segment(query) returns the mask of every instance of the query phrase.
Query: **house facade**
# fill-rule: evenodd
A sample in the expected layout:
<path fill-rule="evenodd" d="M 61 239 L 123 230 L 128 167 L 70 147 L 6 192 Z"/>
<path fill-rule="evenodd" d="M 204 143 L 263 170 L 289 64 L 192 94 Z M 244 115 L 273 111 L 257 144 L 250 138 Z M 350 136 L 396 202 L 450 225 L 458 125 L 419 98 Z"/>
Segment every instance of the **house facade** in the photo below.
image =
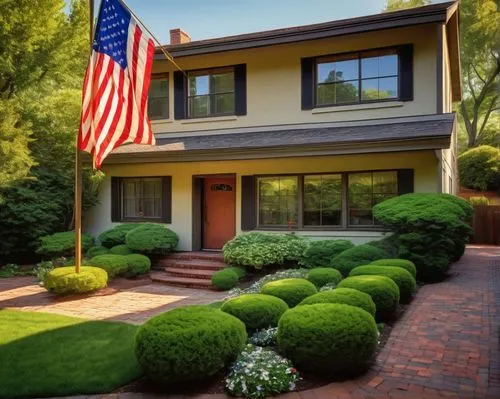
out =
<path fill-rule="evenodd" d="M 179 29 L 171 31 L 171 45 L 165 46 L 183 71 L 179 71 L 156 49 L 148 106 L 152 127 L 156 137 L 156 146 L 125 145 L 115 150 L 104 163 L 105 178 L 100 194 L 100 204 L 84 218 L 85 230 L 96 235 L 118 223 L 146 221 L 163 223 L 180 235 L 179 250 L 219 249 L 236 234 L 249 231 L 293 232 L 316 238 L 346 238 L 356 243 L 379 239 L 384 233 L 372 216 L 372 207 L 383 200 L 409 192 L 456 192 L 456 119 L 451 106 L 461 98 L 457 1 L 406 10 L 305 26 L 192 42 L 188 35 Z"/>

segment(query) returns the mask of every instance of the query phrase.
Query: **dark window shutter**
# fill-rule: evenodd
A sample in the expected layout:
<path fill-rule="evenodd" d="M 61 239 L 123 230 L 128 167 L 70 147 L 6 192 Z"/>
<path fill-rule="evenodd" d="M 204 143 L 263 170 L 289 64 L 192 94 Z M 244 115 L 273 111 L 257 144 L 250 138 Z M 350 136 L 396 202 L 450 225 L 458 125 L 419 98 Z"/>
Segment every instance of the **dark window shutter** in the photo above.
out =
<path fill-rule="evenodd" d="M 398 47 L 398 53 L 400 62 L 399 81 L 400 99 L 403 101 L 409 101 L 413 100 L 413 44 L 409 44 Z"/>
<path fill-rule="evenodd" d="M 121 179 L 118 177 L 111 177 L 111 222 L 120 222 L 122 218 L 121 211 L 121 203 L 122 205 L 121 196 Z"/>
<path fill-rule="evenodd" d="M 246 64 L 240 64 L 234 66 L 235 90 L 235 115 L 247 115 L 247 100 L 246 77 Z"/>
<path fill-rule="evenodd" d="M 257 212 L 256 205 L 256 182 L 254 176 L 242 176 L 241 180 L 242 190 L 241 215 L 241 228 L 243 231 L 247 231 L 255 229 L 256 225 Z"/>
<path fill-rule="evenodd" d="M 161 189 L 162 187 L 161 196 L 162 200 L 161 204 L 162 208 L 162 219 L 161 217 L 163 223 L 172 223 L 172 176 L 166 176 L 161 178 Z"/>
<path fill-rule="evenodd" d="M 187 103 L 186 92 L 186 79 L 183 73 L 184 72 L 176 71 L 174 73 L 174 119 L 186 119 L 186 107 Z"/>
<path fill-rule="evenodd" d="M 398 195 L 408 194 L 409 193 L 413 193 L 414 191 L 414 170 L 412 169 L 401 169 L 399 170 L 398 171 Z"/>
<path fill-rule="evenodd" d="M 314 108 L 314 72 L 315 58 L 301 58 L 301 106 L 302 110 L 308 110 Z"/>

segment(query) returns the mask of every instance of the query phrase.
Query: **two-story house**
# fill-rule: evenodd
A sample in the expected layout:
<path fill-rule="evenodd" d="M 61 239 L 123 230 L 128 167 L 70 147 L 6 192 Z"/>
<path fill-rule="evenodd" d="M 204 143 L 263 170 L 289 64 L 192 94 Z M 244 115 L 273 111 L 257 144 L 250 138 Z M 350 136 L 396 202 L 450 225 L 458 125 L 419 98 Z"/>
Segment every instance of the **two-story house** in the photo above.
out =
<path fill-rule="evenodd" d="M 86 231 L 97 234 L 119 222 L 148 221 L 163 223 L 180 235 L 180 250 L 219 249 L 236 234 L 249 231 L 293 232 L 317 238 L 347 238 L 357 243 L 378 239 L 383 234 L 372 214 L 372 207 L 383 200 L 409 192 L 456 192 L 456 119 L 451 104 L 461 99 L 458 2 L 448 2 L 406 10 L 316 24 L 192 42 L 181 29 L 171 30 L 171 43 L 165 47 L 174 57 L 183 72 L 177 70 L 157 48 L 149 97 L 149 114 L 157 142 L 156 146 L 125 145 L 115 150 L 104 163 L 105 178 L 100 195 L 101 203 L 85 218 Z"/>

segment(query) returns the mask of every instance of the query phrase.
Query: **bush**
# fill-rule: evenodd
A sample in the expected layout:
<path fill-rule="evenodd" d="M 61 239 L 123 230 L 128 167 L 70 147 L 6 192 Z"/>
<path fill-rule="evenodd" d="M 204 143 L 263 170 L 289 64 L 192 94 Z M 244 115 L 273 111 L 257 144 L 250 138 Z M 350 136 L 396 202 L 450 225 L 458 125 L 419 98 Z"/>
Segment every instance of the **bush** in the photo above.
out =
<path fill-rule="evenodd" d="M 410 273 L 402 268 L 393 266 L 368 265 L 364 266 L 359 266 L 351 271 L 350 276 L 373 275 L 385 276 L 394 281 L 398 286 L 400 293 L 400 301 L 403 303 L 409 303 L 411 300 L 416 290 L 416 281 Z"/>
<path fill-rule="evenodd" d="M 206 306 L 188 306 L 175 309 L 152 318 L 139 328 L 136 339 L 136 356 L 146 375 L 153 380 L 167 384 L 195 380 L 201 380 L 216 374 L 235 359 L 243 347 L 247 338 L 245 326 L 241 321 L 234 317 L 217 309 Z"/>
<path fill-rule="evenodd" d="M 239 279 L 238 274 L 233 270 L 229 268 L 225 268 L 216 272 L 212 276 L 211 281 L 214 286 L 220 290 L 226 291 L 236 287 Z"/>
<path fill-rule="evenodd" d="M 322 287 L 327 284 L 331 283 L 336 284 L 342 280 L 342 275 L 338 270 L 331 268 L 314 268 L 307 274 L 307 279 L 315 285 L 318 289 Z"/>
<path fill-rule="evenodd" d="M 465 152 L 458 157 L 458 165 L 460 184 L 464 187 L 477 190 L 484 191 L 490 190 L 495 191 L 500 189 L 500 149 L 487 145 L 483 145 L 472 149 Z"/>
<path fill-rule="evenodd" d="M 377 320 L 383 320 L 392 318 L 399 302 L 400 296 L 399 289 L 396 283 L 388 277 L 382 276 L 377 276 L 365 275 L 361 276 L 349 277 L 343 280 L 338 284 L 338 288 L 352 288 L 370 295 L 376 307 L 376 316 Z"/>
<path fill-rule="evenodd" d="M 376 306 L 370 295 L 355 289 L 347 288 L 336 288 L 336 289 L 320 292 L 305 299 L 297 306 L 310 305 L 321 303 L 338 303 L 358 307 L 366 311 L 375 317 L 376 310 Z"/>
<path fill-rule="evenodd" d="M 489 201 L 487 197 L 483 196 L 472 196 L 469 199 L 469 203 L 470 201 L 471 205 L 476 206 L 476 205 L 480 206 L 482 205 L 487 206 L 489 205 Z"/>
<path fill-rule="evenodd" d="M 126 245 L 122 244 L 113 247 L 109 249 L 109 253 L 111 254 L 118 255 L 127 255 L 132 254 L 132 252 Z"/>
<path fill-rule="evenodd" d="M 59 294 L 84 293 L 100 289 L 106 287 L 108 278 L 107 272 L 100 268 L 88 266 L 82 266 L 80 269 L 80 273 L 76 274 L 74 266 L 54 268 L 45 275 L 43 282 L 45 288 L 49 291 Z"/>
<path fill-rule="evenodd" d="M 61 232 L 46 236 L 40 237 L 40 244 L 36 252 L 46 258 L 50 258 L 74 256 L 75 250 L 75 233 L 71 231 L 69 232 Z M 93 245 L 94 240 L 90 235 L 82 234 L 81 241 L 82 251 L 85 252 Z"/>
<path fill-rule="evenodd" d="M 148 224 L 138 223 L 125 223 L 116 226 L 100 234 L 98 238 L 102 246 L 107 248 L 111 248 L 115 246 L 125 244 L 125 238 L 127 233 L 132 230 L 136 228 Z"/>
<path fill-rule="evenodd" d="M 127 260 L 125 256 L 121 255 L 106 254 L 104 255 L 100 255 L 90 259 L 89 264 L 96 267 L 103 269 L 106 271 L 110 279 L 120 275 L 123 275 L 127 272 L 128 268 Z"/>
<path fill-rule="evenodd" d="M 342 252 L 355 246 L 350 241 L 341 239 L 339 240 L 323 240 L 311 242 L 301 258 L 300 264 L 308 268 L 323 267 L 329 266 L 333 258 Z"/>
<path fill-rule="evenodd" d="M 377 328 L 374 320 L 369 313 L 356 307 L 342 304 L 328 304 L 301 306 L 287 311 L 281 318 L 278 324 L 278 343 L 281 352 L 287 357 L 300 369 L 321 373 L 361 372 L 366 369 L 373 358 L 377 345 Z"/>
<path fill-rule="evenodd" d="M 286 279 L 269 282 L 262 287 L 261 293 L 278 297 L 287 303 L 289 307 L 294 307 L 305 298 L 314 294 L 317 293 L 316 287 L 310 282 L 304 279 L 296 278 L 289 278 L 291 279 Z"/>
<path fill-rule="evenodd" d="M 151 263 L 150 259 L 146 256 L 141 254 L 130 254 L 124 256 L 127 264 L 127 269 L 125 273 L 126 277 L 133 277 L 144 274 L 148 273 L 151 267 Z"/>
<path fill-rule="evenodd" d="M 179 238 L 176 233 L 160 224 L 145 224 L 143 225 L 131 230 L 126 234 L 125 243 L 132 251 L 152 255 L 163 255 L 169 253 L 177 246 Z"/>
<path fill-rule="evenodd" d="M 239 280 L 247 275 L 247 272 L 245 268 L 237 266 L 231 266 L 225 269 L 230 270 L 231 270 L 235 272 L 238 276 Z"/>
<path fill-rule="evenodd" d="M 90 259 L 91 258 L 95 257 L 95 256 L 107 254 L 109 253 L 109 249 L 102 246 L 92 246 L 86 253 L 86 257 Z"/>
<path fill-rule="evenodd" d="M 370 245 L 364 244 L 346 250 L 332 259 L 330 266 L 340 271 L 343 276 L 347 276 L 352 269 L 360 265 L 364 265 L 378 259 L 387 258 L 387 253 L 380 249 Z"/>
<path fill-rule="evenodd" d="M 274 296 L 259 294 L 247 294 L 228 300 L 222 305 L 221 310 L 234 316 L 241 320 L 245 325 L 249 334 L 261 329 L 265 329 L 271 327 L 276 327 L 279 319 L 284 312 L 288 309 L 288 305 L 282 300 Z"/>
<path fill-rule="evenodd" d="M 404 269 L 410 273 L 415 280 L 416 276 L 416 267 L 414 263 L 408 260 L 402 259 L 380 259 L 371 263 L 371 265 L 391 266 L 403 268 Z"/>

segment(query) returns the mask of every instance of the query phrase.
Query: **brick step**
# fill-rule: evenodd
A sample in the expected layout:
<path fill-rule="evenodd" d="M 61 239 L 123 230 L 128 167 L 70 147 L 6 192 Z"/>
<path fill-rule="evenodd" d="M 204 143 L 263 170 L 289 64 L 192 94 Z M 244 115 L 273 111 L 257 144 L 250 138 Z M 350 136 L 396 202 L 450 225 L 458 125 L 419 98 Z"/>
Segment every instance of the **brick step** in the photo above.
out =
<path fill-rule="evenodd" d="M 170 276 L 164 272 L 152 272 L 151 275 L 151 279 L 155 282 L 161 283 L 174 286 L 178 286 L 191 288 L 215 289 L 212 285 L 210 280 L 206 279 L 202 279 L 185 277 L 180 277 Z"/>
<path fill-rule="evenodd" d="M 223 262 L 224 258 L 222 252 L 174 252 L 169 255 L 166 259 L 176 259 L 188 260 L 197 259 L 211 261 L 218 261 Z"/>
<path fill-rule="evenodd" d="M 187 259 L 173 259 L 169 257 L 158 261 L 156 266 L 163 267 L 172 267 L 182 269 L 191 269 L 206 270 L 210 270 L 217 271 L 227 266 L 223 262 L 217 261 L 203 260 L 195 259 L 191 260 Z"/>
<path fill-rule="evenodd" d="M 184 268 L 170 267 L 165 267 L 164 269 L 168 274 L 169 276 L 180 277 L 188 277 L 193 278 L 206 279 L 210 280 L 212 276 L 215 272 L 215 270 L 204 270 Z"/>

